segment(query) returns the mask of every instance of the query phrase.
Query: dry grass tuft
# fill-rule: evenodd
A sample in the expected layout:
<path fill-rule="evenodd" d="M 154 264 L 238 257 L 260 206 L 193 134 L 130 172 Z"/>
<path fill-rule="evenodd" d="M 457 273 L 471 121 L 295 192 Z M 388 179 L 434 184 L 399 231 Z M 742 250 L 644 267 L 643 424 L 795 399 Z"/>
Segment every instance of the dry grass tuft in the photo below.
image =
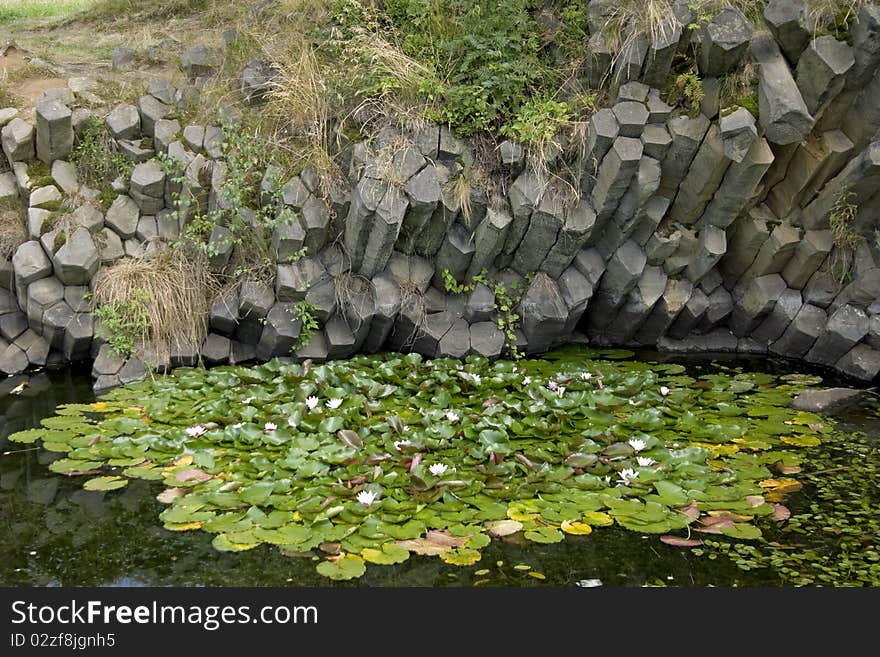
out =
<path fill-rule="evenodd" d="M 27 231 L 23 222 L 21 213 L 14 210 L 2 210 L 0 213 L 0 258 L 11 258 L 17 248 L 27 240 Z"/>
<path fill-rule="evenodd" d="M 210 303 L 217 291 L 217 284 L 209 272 L 206 258 L 200 253 L 189 253 L 176 249 L 163 249 L 151 256 L 124 259 L 101 271 L 95 281 L 93 303 L 95 307 L 108 305 L 115 306 L 124 316 L 127 311 L 133 324 L 137 321 L 138 304 L 133 300 L 141 300 L 148 319 L 147 325 L 139 338 L 143 342 L 152 341 L 158 353 L 167 356 L 173 343 L 191 345 L 197 348 L 207 335 Z"/>

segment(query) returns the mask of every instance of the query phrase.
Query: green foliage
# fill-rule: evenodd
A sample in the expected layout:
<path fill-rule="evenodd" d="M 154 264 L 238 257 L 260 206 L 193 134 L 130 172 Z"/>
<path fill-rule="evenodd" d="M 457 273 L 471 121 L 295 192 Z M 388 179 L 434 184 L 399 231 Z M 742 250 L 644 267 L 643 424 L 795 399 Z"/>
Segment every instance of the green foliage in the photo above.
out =
<path fill-rule="evenodd" d="M 128 180 L 135 165 L 118 151 L 104 122 L 92 116 L 87 122 L 77 139 L 70 157 L 71 162 L 76 166 L 78 177 L 81 182 L 94 188 L 101 189 L 108 187 L 112 181 L 119 177 Z"/>
<path fill-rule="evenodd" d="M 705 96 L 702 86 L 702 82 L 696 73 L 692 71 L 687 71 L 676 76 L 673 83 L 667 86 L 665 90 L 668 103 L 674 105 L 682 103 L 693 116 L 700 111 L 700 106 Z"/>
<path fill-rule="evenodd" d="M 150 299 L 143 290 L 135 290 L 127 302 L 121 302 L 101 305 L 93 312 L 101 321 L 99 334 L 120 357 L 129 358 L 136 342 L 146 336 L 150 328 L 149 312 L 146 304 Z"/>
<path fill-rule="evenodd" d="M 453 274 L 448 269 L 444 269 L 441 274 L 443 279 L 445 289 L 448 294 L 460 294 L 472 292 L 475 288 L 477 283 L 480 282 L 476 278 L 469 283 L 459 283 Z"/>
<path fill-rule="evenodd" d="M 177 162 L 166 156 L 160 158 L 169 180 L 181 189 L 174 196 L 175 210 L 186 226 L 179 246 L 190 246 L 210 257 L 216 256 L 221 249 L 231 245 L 234 250 L 234 259 L 229 271 L 233 280 L 244 278 L 268 284 L 274 281 L 276 263 L 271 243 L 272 233 L 277 226 L 291 224 L 296 218 L 292 209 L 280 203 L 280 181 L 276 179 L 269 190 L 260 189 L 265 171 L 275 171 L 273 164 L 274 151 L 262 140 L 239 124 L 220 119 L 224 135 L 222 147 L 225 168 L 225 176 L 220 194 L 222 199 L 218 206 L 206 212 L 195 212 L 190 186 L 195 182 L 190 180 Z M 218 225 L 225 226 L 231 234 L 226 240 L 210 242 L 208 238 L 213 228 Z M 198 180 L 201 187 L 208 187 L 209 180 Z"/>
<path fill-rule="evenodd" d="M 297 348 L 302 348 L 306 346 L 310 343 L 315 331 L 320 327 L 316 315 L 318 306 L 302 300 L 292 308 L 292 313 L 295 319 L 300 320 L 301 326 Z"/>
<path fill-rule="evenodd" d="M 570 106 L 566 103 L 557 101 L 547 98 L 534 98 L 525 102 L 511 121 L 500 129 L 500 133 L 511 137 L 520 142 L 541 144 L 552 139 L 561 125 L 570 119 L 571 115 Z"/>
<path fill-rule="evenodd" d="M 474 3 L 467 0 L 392 0 L 386 3 L 382 15 L 376 16 L 355 0 L 337 2 L 336 18 L 351 30 L 364 20 L 378 24 L 385 41 L 398 44 L 403 54 L 424 66 L 419 90 L 422 96 L 436 103 L 430 112 L 430 118 L 442 123 L 447 123 L 463 136 L 500 128 L 517 117 L 522 107 L 537 91 L 556 89 L 556 74 L 548 67 L 542 47 L 541 30 L 530 13 L 533 3 L 526 0 L 492 0 L 488 2 Z M 393 90 L 398 80 L 379 69 L 361 90 L 367 95 Z"/>

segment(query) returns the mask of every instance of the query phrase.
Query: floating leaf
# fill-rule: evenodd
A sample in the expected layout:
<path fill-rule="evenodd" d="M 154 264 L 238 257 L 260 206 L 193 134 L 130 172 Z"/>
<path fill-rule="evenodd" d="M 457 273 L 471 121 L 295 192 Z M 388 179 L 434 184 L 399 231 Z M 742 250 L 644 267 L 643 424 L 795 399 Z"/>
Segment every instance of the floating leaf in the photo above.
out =
<path fill-rule="evenodd" d="M 348 580 L 360 577 L 366 572 L 366 566 L 364 560 L 356 555 L 350 554 L 345 554 L 338 557 L 333 557 L 318 564 L 317 569 L 317 573 L 334 580 Z"/>
<path fill-rule="evenodd" d="M 687 538 L 668 535 L 664 535 L 660 537 L 660 541 L 668 545 L 679 547 L 696 547 L 704 545 L 702 540 Z"/>
<path fill-rule="evenodd" d="M 543 574 L 539 572 L 531 571 L 533 572 L 528 572 L 527 575 L 535 579 L 542 580 L 546 580 L 546 576 Z"/>
<path fill-rule="evenodd" d="M 190 468 L 178 472 L 174 475 L 175 480 L 182 483 L 189 482 L 193 482 L 198 483 L 210 480 L 212 476 L 197 468 Z"/>
<path fill-rule="evenodd" d="M 457 548 L 445 551 L 439 555 L 444 562 L 449 564 L 461 566 L 467 566 L 477 562 L 481 559 L 481 555 L 478 550 L 467 548 Z"/>
<path fill-rule="evenodd" d="M 773 503 L 774 512 L 771 516 L 772 519 L 776 521 L 782 521 L 786 520 L 790 518 L 791 514 L 790 510 L 785 506 L 781 504 L 777 503 Z"/>
<path fill-rule="evenodd" d="M 560 526 L 560 529 L 567 534 L 576 535 L 589 535 L 592 531 L 591 525 L 576 521 L 563 521 Z"/>
<path fill-rule="evenodd" d="M 181 488 L 168 488 L 156 496 L 156 499 L 160 502 L 168 504 L 172 503 L 176 499 L 185 495 L 187 489 Z"/>
<path fill-rule="evenodd" d="M 610 526 L 613 525 L 614 521 L 612 517 L 606 513 L 598 511 L 589 511 L 582 514 L 583 521 L 594 527 Z"/>
<path fill-rule="evenodd" d="M 780 438 L 781 442 L 798 447 L 813 447 L 821 444 L 821 440 L 816 436 L 804 434 L 795 434 L 797 435 L 783 436 Z"/>
<path fill-rule="evenodd" d="M 342 442 L 353 449 L 359 450 L 363 448 L 364 444 L 360 436 L 354 431 L 345 429 L 337 431 L 337 435 Z"/>
<path fill-rule="evenodd" d="M 510 535 L 522 530 L 524 525 L 520 522 L 515 520 L 500 520 L 496 521 L 485 522 L 485 526 L 491 535 L 498 537 L 501 537 Z"/>
<path fill-rule="evenodd" d="M 561 542 L 564 538 L 564 534 L 555 528 L 545 526 L 534 530 L 525 532 L 524 536 L 527 539 L 534 542 L 547 544 Z"/>
<path fill-rule="evenodd" d="M 365 548 L 361 551 L 361 556 L 368 562 L 377 564 L 386 565 L 401 563 L 409 558 L 410 552 L 406 549 L 392 542 L 382 544 L 381 549 Z"/>
<path fill-rule="evenodd" d="M 106 476 L 104 477 L 98 477 L 88 480 L 83 486 L 84 489 L 92 491 L 110 491 L 119 489 L 128 485 L 128 480 L 117 476 Z"/>

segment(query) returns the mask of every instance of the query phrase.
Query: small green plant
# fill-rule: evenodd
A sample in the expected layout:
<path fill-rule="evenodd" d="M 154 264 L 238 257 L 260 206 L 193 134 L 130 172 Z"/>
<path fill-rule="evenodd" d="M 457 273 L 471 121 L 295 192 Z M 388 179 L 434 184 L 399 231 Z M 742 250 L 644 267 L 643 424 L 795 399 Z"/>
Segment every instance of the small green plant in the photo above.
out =
<path fill-rule="evenodd" d="M 310 343 L 315 331 L 320 327 L 316 315 L 318 306 L 302 300 L 293 307 L 291 311 L 295 319 L 300 319 L 301 326 L 298 343 L 296 347 L 297 349 L 306 347 Z"/>
<path fill-rule="evenodd" d="M 524 103 L 511 121 L 501 128 L 500 133 L 527 144 L 540 144 L 550 140 L 555 136 L 560 126 L 571 118 L 571 107 L 566 103 L 547 98 L 533 98 Z"/>
<path fill-rule="evenodd" d="M 77 140 L 70 157 L 71 161 L 76 167 L 79 180 L 87 185 L 98 189 L 102 189 L 109 186 L 112 181 L 119 177 L 128 180 L 135 165 L 118 151 L 104 123 L 95 117 L 89 119 Z"/>
<path fill-rule="evenodd" d="M 447 293 L 452 294 L 460 294 L 472 292 L 481 280 L 476 280 L 480 277 L 476 277 L 469 283 L 459 283 L 455 277 L 448 269 L 444 269 L 441 273 L 443 279 L 444 287 Z M 485 269 L 483 273 L 485 274 Z"/>
<path fill-rule="evenodd" d="M 137 341 L 145 337 L 150 329 L 150 319 L 147 305 L 151 299 L 144 290 L 137 289 L 131 294 L 126 302 L 114 302 L 98 306 L 94 312 L 97 317 L 101 319 L 100 335 L 121 358 L 129 358 Z"/>
<path fill-rule="evenodd" d="M 670 90 L 669 97 L 670 104 L 676 104 L 681 103 L 687 107 L 691 114 L 696 114 L 700 109 L 700 105 L 705 97 L 702 82 L 695 72 L 690 71 L 678 75 Z"/>
<path fill-rule="evenodd" d="M 832 273 L 839 282 L 843 283 L 848 275 L 852 262 L 854 252 L 865 240 L 864 236 L 854 230 L 852 224 L 858 211 L 858 206 L 851 201 L 856 194 L 847 188 L 843 188 L 839 193 L 829 215 L 829 226 L 835 247 L 830 264 Z"/>

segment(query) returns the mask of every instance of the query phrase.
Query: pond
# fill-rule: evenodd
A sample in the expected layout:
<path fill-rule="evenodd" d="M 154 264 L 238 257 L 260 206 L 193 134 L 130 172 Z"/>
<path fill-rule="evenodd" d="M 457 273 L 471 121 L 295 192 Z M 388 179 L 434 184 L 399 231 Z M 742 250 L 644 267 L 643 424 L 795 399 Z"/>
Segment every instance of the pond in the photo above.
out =
<path fill-rule="evenodd" d="M 95 401 L 87 372 L 53 371 L 2 382 L 0 456 L 0 584 L 19 586 L 548 586 L 880 586 L 878 459 L 880 420 L 874 394 L 836 418 L 790 410 L 788 401 L 801 390 L 845 383 L 823 372 L 794 372 L 789 364 L 766 359 L 690 358 L 569 347 L 534 360 L 462 363 L 391 354 L 320 365 L 274 362 L 254 367 L 187 370 L 119 390 Z"/>

